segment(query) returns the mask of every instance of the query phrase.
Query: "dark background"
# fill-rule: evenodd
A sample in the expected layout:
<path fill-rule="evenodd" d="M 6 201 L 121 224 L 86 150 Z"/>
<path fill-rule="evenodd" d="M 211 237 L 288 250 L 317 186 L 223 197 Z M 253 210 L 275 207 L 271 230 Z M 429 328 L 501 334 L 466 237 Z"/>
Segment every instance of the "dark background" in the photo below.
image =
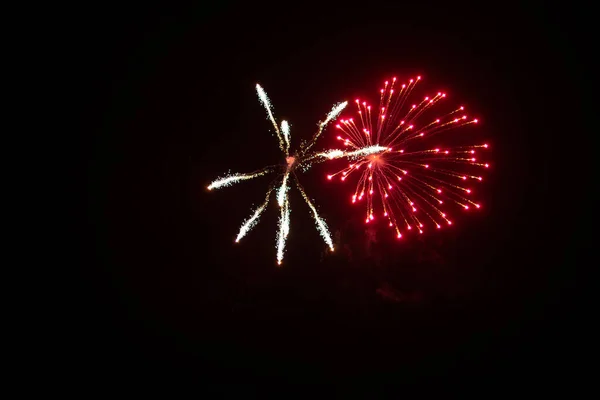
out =
<path fill-rule="evenodd" d="M 588 349 L 585 299 L 580 273 L 585 262 L 586 217 L 577 217 L 591 200 L 573 193 L 585 189 L 587 139 L 583 129 L 586 90 L 585 35 L 572 10 L 533 3 L 445 4 L 365 2 L 334 5 L 264 4 L 176 5 L 153 3 L 142 6 L 104 5 L 79 11 L 72 33 L 82 119 L 81 182 L 87 182 L 86 235 L 81 234 L 83 257 L 72 301 L 74 326 L 66 336 L 75 351 L 72 365 L 78 379 L 112 383 L 190 377 L 202 388 L 218 382 L 238 383 L 334 383 L 346 389 L 362 384 L 371 395 L 398 383 L 475 382 L 505 386 L 563 384 L 585 381 L 584 362 Z M 356 239 L 353 263 L 339 253 L 319 260 L 323 245 L 299 196 L 292 195 L 292 229 L 283 268 L 275 267 L 276 208 L 269 208 L 258 227 L 238 245 L 232 243 L 240 224 L 263 197 L 268 178 L 209 193 L 206 184 L 227 171 L 250 171 L 279 161 L 277 145 L 253 88 L 260 81 L 273 102 L 276 118 L 291 121 L 293 143 L 314 133 L 315 123 L 339 100 L 376 96 L 381 81 L 392 76 L 405 77 L 422 74 L 429 89 L 443 88 L 483 119 L 478 134 L 492 146 L 489 158 L 494 168 L 477 189 L 485 207 L 479 212 L 455 218 L 453 229 L 419 239 L 412 237 L 393 245 L 380 238 L 378 250 L 383 262 L 359 256 L 361 239 Z M 300 178 L 332 228 L 351 236 L 351 219 L 362 219 L 362 212 L 348 205 L 349 187 L 325 182 L 326 166 L 318 166 Z M 328 129 L 317 148 L 336 146 L 333 133 Z M 424 255 L 436 252 L 443 261 L 427 261 Z"/>

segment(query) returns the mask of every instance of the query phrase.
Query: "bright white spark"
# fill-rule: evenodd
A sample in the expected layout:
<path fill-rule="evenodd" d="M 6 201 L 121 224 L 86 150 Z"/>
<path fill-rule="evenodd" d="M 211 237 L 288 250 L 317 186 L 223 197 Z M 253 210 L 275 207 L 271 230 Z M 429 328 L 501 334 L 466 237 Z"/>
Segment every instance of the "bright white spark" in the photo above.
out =
<path fill-rule="evenodd" d="M 252 216 L 244 222 L 236 238 L 235 243 L 239 242 L 249 231 L 255 227 L 258 222 L 261 215 L 268 205 L 269 198 L 271 191 L 270 189 L 267 194 L 264 202 L 257 208 Z"/>
<path fill-rule="evenodd" d="M 320 124 L 324 128 L 329 122 L 337 117 L 343 110 L 348 104 L 347 100 L 334 106 L 333 108 L 327 116 L 325 121 Z"/>
<path fill-rule="evenodd" d="M 223 178 L 220 178 L 214 181 L 208 186 L 208 190 L 218 189 L 224 187 L 230 186 L 241 181 L 252 179 L 266 174 L 269 171 L 261 171 L 256 173 L 244 174 L 234 174 L 227 176 Z"/>
<path fill-rule="evenodd" d="M 354 157 L 363 156 L 376 153 L 382 152 L 387 150 L 389 148 L 377 145 L 366 147 L 353 151 L 347 152 L 340 150 L 331 150 L 324 152 L 318 153 L 317 156 L 324 157 L 331 159 L 335 159 L 345 157 Z"/>
<path fill-rule="evenodd" d="M 282 263 L 284 253 L 285 245 L 285 241 L 289 233 L 289 213 L 290 215 L 289 199 L 286 193 L 282 208 L 281 209 L 281 213 L 279 221 L 278 241 L 277 248 L 277 261 L 279 265 Z"/>
<path fill-rule="evenodd" d="M 286 200 L 285 207 L 286 205 L 286 218 L 284 226 L 284 234 L 285 238 L 287 238 L 289 234 L 290 228 L 290 215 L 291 211 L 289 203 L 289 196 Z"/>
<path fill-rule="evenodd" d="M 317 226 L 317 230 L 318 230 L 321 236 L 332 251 L 334 250 L 334 248 L 330 233 L 326 224 L 324 220 L 320 218 L 316 209 L 302 188 L 299 185 L 298 187 L 305 201 L 311 209 Z"/>
<path fill-rule="evenodd" d="M 285 138 L 286 155 L 289 154 L 290 142 L 290 130 L 288 122 L 284 120 L 284 121 L 281 122 L 281 129 L 283 134 L 284 140 Z"/>
<path fill-rule="evenodd" d="M 287 180 L 289 175 L 289 170 L 287 170 L 284 176 L 281 187 L 279 188 L 277 196 L 278 203 L 280 207 L 283 207 L 285 198 L 286 198 L 286 194 L 289 187 L 287 184 Z"/>
<path fill-rule="evenodd" d="M 268 97 L 266 93 L 262 87 L 257 83 L 256 88 L 259 99 L 265 108 L 268 114 L 268 116 L 274 127 L 278 137 L 280 149 L 285 152 L 282 136 L 276 122 L 272 113 L 272 106 Z"/>
<path fill-rule="evenodd" d="M 344 151 L 335 149 L 337 150 L 328 150 L 328 151 L 317 154 L 317 155 L 322 157 L 326 157 L 330 159 L 340 158 L 344 156 Z"/>
<path fill-rule="evenodd" d="M 310 149 L 316 142 L 318 138 L 328 123 L 336 118 L 347 105 L 348 103 L 347 101 L 334 105 L 334 106 L 327 116 L 326 119 L 318 124 L 319 128 L 317 132 L 313 137 L 311 141 L 306 145 L 302 151 L 304 153 Z"/>

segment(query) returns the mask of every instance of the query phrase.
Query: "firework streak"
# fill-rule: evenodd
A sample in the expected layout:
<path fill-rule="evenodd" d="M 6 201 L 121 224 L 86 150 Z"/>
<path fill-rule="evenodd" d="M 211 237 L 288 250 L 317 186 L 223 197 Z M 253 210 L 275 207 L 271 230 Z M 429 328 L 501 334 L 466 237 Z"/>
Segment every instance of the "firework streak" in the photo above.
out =
<path fill-rule="evenodd" d="M 244 174 L 229 174 L 214 181 L 208 186 L 208 190 L 217 189 L 262 176 L 273 174 L 277 176 L 270 184 L 263 203 L 255 209 L 251 216 L 243 223 L 234 242 L 239 242 L 258 222 L 261 215 L 267 207 L 271 193 L 275 191 L 280 213 L 276 241 L 277 263 L 281 265 L 284 255 L 286 240 L 290 230 L 290 220 L 291 208 L 289 202 L 289 192 L 292 180 L 309 207 L 316 224 L 317 230 L 331 250 L 334 250 L 330 233 L 325 222 L 319 215 L 316 208 L 300 184 L 295 172 L 299 168 L 304 171 L 314 164 L 323 161 L 340 158 L 357 159 L 362 156 L 376 154 L 387 149 L 383 147 L 368 145 L 352 149 L 352 151 L 332 150 L 307 154 L 308 150 L 313 146 L 329 122 L 334 121 L 346 106 L 347 102 L 336 104 L 327 115 L 324 121 L 318 123 L 318 131 L 309 142 L 301 146 L 296 153 L 290 155 L 291 136 L 289 124 L 284 120 L 279 127 L 273 114 L 273 107 L 266 93 L 261 86 L 257 84 L 256 89 L 260 101 L 267 112 L 267 116 L 274 128 L 278 141 L 279 148 L 284 156 L 285 162 L 280 165 L 266 167 L 255 172 Z"/>
<path fill-rule="evenodd" d="M 360 175 L 351 202 L 363 201 L 366 206 L 366 224 L 375 219 L 375 198 L 379 199 L 381 213 L 398 238 L 402 237 L 402 233 L 414 229 L 422 233 L 427 223 L 437 228 L 452 224 L 450 217 L 442 208 L 447 204 L 454 204 L 465 210 L 482 207 L 471 199 L 472 191 L 467 182 L 472 181 L 480 182 L 482 178 L 477 171 L 490 165 L 478 161 L 477 151 L 488 148 L 487 144 L 445 148 L 440 140 L 445 137 L 449 142 L 456 142 L 457 135 L 437 135 L 445 131 L 458 132 L 457 128 L 476 124 L 479 120 L 466 117 L 462 106 L 442 116 L 432 118 L 431 110 L 446 98 L 446 94 L 441 92 L 418 99 L 411 95 L 421 76 L 404 84 L 397 84 L 394 77 L 391 82 L 386 81 L 380 92 L 379 107 L 372 112 L 369 104 L 356 99 L 357 114 L 354 118 L 342 119 L 336 127 L 341 133 L 337 138 L 349 149 L 356 151 L 375 146 L 385 150 L 371 154 L 362 153 L 344 169 L 326 176 L 330 180 L 337 176 L 342 182 L 352 175 Z"/>

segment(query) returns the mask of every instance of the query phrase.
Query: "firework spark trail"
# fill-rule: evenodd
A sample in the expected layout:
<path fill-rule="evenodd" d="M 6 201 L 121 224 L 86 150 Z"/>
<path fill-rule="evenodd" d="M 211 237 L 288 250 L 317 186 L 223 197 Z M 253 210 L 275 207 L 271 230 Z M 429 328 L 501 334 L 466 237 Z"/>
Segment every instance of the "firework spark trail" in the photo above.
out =
<path fill-rule="evenodd" d="M 345 108 L 349 103 L 346 101 L 341 103 L 336 104 L 328 114 L 323 122 L 319 122 L 318 126 L 319 126 L 318 130 L 315 134 L 311 140 L 301 151 L 302 154 L 304 154 L 314 145 L 328 123 L 337 118 L 339 115 Z"/>
<path fill-rule="evenodd" d="M 315 157 L 321 157 L 326 158 L 330 160 L 340 158 L 351 158 L 369 155 L 383 152 L 388 150 L 388 148 L 383 146 L 379 146 L 375 145 L 377 146 L 372 146 L 361 148 L 357 150 L 348 152 L 336 149 L 326 151 L 315 154 Z"/>
<path fill-rule="evenodd" d="M 282 131 L 285 142 L 285 149 L 286 155 L 289 155 L 290 141 L 291 138 L 289 126 L 288 122 L 284 120 L 284 121 L 281 122 L 281 131 Z"/>
<path fill-rule="evenodd" d="M 289 233 L 289 227 L 290 223 L 289 218 L 290 213 L 289 202 L 289 197 L 286 192 L 283 202 L 282 206 L 280 207 L 281 213 L 279 223 L 278 237 L 277 248 L 277 261 L 278 265 L 281 265 L 283 258 L 285 247 L 287 237 Z"/>
<path fill-rule="evenodd" d="M 283 207 L 286 197 L 289 186 L 287 182 L 290 172 L 289 169 L 285 172 L 282 182 L 281 186 L 278 191 L 277 195 L 278 205 L 281 207 Z"/>
<path fill-rule="evenodd" d="M 268 205 L 269 199 L 272 189 L 269 190 L 266 195 L 264 202 L 257 208 L 252 216 L 244 222 L 236 238 L 235 242 L 238 242 L 248 233 L 255 227 L 259 220 L 261 215 Z"/>
<path fill-rule="evenodd" d="M 273 108 L 267 95 L 263 88 L 258 84 L 256 86 L 256 90 L 261 103 L 262 103 L 267 112 L 269 118 L 272 123 L 277 135 L 280 149 L 285 152 L 284 147 L 284 141 L 281 133 L 279 129 L 272 113 L 272 108 Z"/>
<path fill-rule="evenodd" d="M 255 172 L 243 174 L 244 173 L 231 174 L 222 178 L 220 178 L 212 182 L 207 188 L 209 190 L 218 189 L 223 187 L 227 187 L 239 182 L 256 178 L 264 175 L 270 172 L 272 167 L 267 167 Z"/>
<path fill-rule="evenodd" d="M 334 251 L 334 248 L 330 233 L 327 226 L 326 222 L 320 217 L 315 207 L 310 200 L 306 194 L 303 188 L 296 179 L 296 185 L 305 201 L 308 205 L 313 213 L 313 217 L 314 217 L 317 228 L 321 236 L 329 247 L 331 251 Z"/>
<path fill-rule="evenodd" d="M 358 157 L 350 157 L 351 152 L 335 150 L 319 155 L 335 157 L 344 154 L 347 158 L 356 160 L 347 167 L 333 174 L 328 175 L 328 180 L 340 174 L 342 182 L 355 171 L 360 171 L 360 176 L 351 202 L 361 201 L 366 195 L 367 223 L 374 219 L 374 197 L 379 195 L 384 215 L 389 221 L 389 226 L 395 229 L 398 237 L 402 237 L 400 227 L 410 230 L 415 228 L 422 233 L 424 228 L 421 219 L 430 220 L 439 229 L 441 222 L 452 225 L 448 215 L 439 208 L 446 200 L 468 210 L 470 205 L 480 208 L 479 204 L 465 197 L 473 191 L 462 185 L 467 179 L 482 180 L 481 176 L 457 170 L 457 166 L 490 167 L 487 163 L 480 162 L 474 156 L 477 149 L 486 148 L 488 144 L 450 148 L 439 147 L 423 149 L 421 142 L 447 130 L 478 123 L 477 119 L 467 119 L 462 106 L 438 118 L 421 124 L 421 119 L 439 102 L 446 98 L 446 94 L 441 92 L 415 102 L 410 95 L 422 77 L 418 77 L 396 88 L 396 77 L 381 88 L 378 112 L 372 115 L 370 105 L 357 99 L 358 114 L 357 123 L 351 118 L 343 120 L 336 126 L 346 137 L 338 136 L 345 146 L 355 150 Z M 387 150 L 377 153 L 366 153 L 367 146 L 381 146 Z"/>

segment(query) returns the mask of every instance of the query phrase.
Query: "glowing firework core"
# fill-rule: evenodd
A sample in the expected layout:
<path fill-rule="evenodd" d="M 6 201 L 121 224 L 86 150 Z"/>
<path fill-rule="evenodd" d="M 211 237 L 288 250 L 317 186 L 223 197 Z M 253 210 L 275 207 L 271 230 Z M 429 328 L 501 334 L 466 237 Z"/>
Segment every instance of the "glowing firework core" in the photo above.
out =
<path fill-rule="evenodd" d="M 291 156 L 287 156 L 289 157 L 286 157 L 287 167 L 288 172 L 290 170 L 295 166 L 294 164 L 296 160 L 295 157 Z"/>
<path fill-rule="evenodd" d="M 381 167 L 385 165 L 386 163 L 384 158 L 385 157 L 378 154 L 373 154 L 368 157 L 371 166 L 372 165 L 374 167 Z"/>

